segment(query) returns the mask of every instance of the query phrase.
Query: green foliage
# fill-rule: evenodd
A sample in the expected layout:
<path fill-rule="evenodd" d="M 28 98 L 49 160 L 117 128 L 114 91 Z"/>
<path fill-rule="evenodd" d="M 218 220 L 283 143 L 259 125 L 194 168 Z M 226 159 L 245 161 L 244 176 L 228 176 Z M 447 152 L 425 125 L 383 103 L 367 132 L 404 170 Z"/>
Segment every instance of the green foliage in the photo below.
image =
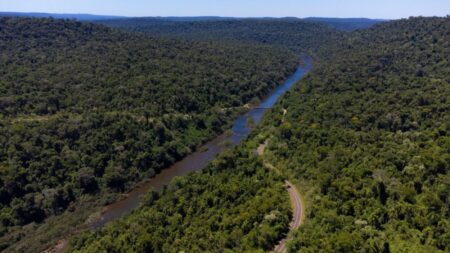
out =
<path fill-rule="evenodd" d="M 93 24 L 51 19 L 0 18 L 0 243 L 1 250 L 18 241 L 32 240 L 17 228 L 27 225 L 44 222 L 50 217 L 61 214 L 74 205 L 85 206 L 81 203 L 92 195 L 102 199 L 111 194 L 116 195 L 133 187 L 135 183 L 152 176 L 194 150 L 202 143 L 223 131 L 246 103 L 255 98 L 262 98 L 297 68 L 298 57 L 289 50 L 261 45 L 213 42 L 190 42 L 185 40 L 158 38 L 124 32 Z M 49 239 L 43 239 L 41 244 L 49 243 Z"/>
<path fill-rule="evenodd" d="M 216 20 L 178 22 L 165 19 L 145 18 L 131 18 L 129 19 L 118 19 L 98 21 L 100 23 L 113 27 L 167 37 L 178 37 L 187 38 L 193 40 L 227 41 L 246 42 L 280 46 L 304 53 L 307 52 L 314 56 L 319 56 L 324 59 L 330 57 L 335 44 L 345 38 L 348 33 L 335 30 L 323 24 L 296 19 L 238 19 Z"/>
<path fill-rule="evenodd" d="M 448 199 L 450 191 L 450 151 L 450 51 L 449 44 L 450 18 L 413 18 L 385 23 L 368 30 L 353 33 L 347 40 L 352 46 L 343 48 L 341 53 L 335 55 L 335 59 L 315 69 L 290 92 L 264 120 L 265 131 L 273 133 L 268 149 L 277 167 L 313 188 L 313 194 L 308 200 L 306 223 L 301 227 L 288 247 L 290 252 L 448 252 L 450 243 L 450 227 Z M 284 122 L 280 113 L 282 108 L 288 109 Z"/>
<path fill-rule="evenodd" d="M 312 17 L 310 18 L 306 18 L 305 20 L 313 22 L 322 23 L 340 30 L 347 31 L 352 31 L 360 29 L 366 29 L 371 27 L 378 23 L 388 21 L 386 20 L 375 19 L 359 18 L 324 18 Z"/>
<path fill-rule="evenodd" d="M 145 114 L 150 117 L 167 113 L 189 113 L 202 112 L 214 106 L 238 106 L 249 101 L 254 97 L 266 95 L 281 80 L 296 68 L 297 56 L 284 49 L 251 44 L 210 42 L 190 42 L 178 39 L 166 39 L 122 32 L 94 24 L 46 19 L 20 19 L 2 18 L 0 24 L 1 30 L 0 59 L 1 89 L 0 112 L 4 115 L 32 114 L 45 115 L 66 111 L 81 113 L 88 111 L 126 111 L 140 118 Z"/>
<path fill-rule="evenodd" d="M 0 81 L 2 112 L 0 135 L 1 215 L 4 235 L 13 226 L 64 216 L 74 201 L 108 193 L 120 192 L 176 160 L 219 131 L 235 115 L 223 109 L 237 107 L 268 91 L 293 68 L 295 59 L 282 60 L 281 55 L 290 51 L 260 45 L 264 43 L 312 52 L 322 62 L 266 115 L 262 125 L 247 143 L 213 161 L 206 170 L 177 179 L 161 193 L 149 192 L 140 209 L 96 232 L 85 232 L 73 239 L 71 250 L 77 252 L 180 252 L 237 252 L 270 250 L 288 230 L 290 208 L 281 178 L 265 168 L 254 154 L 255 145 L 270 137 L 267 155 L 278 170 L 308 187 L 306 221 L 288 245 L 289 252 L 448 252 L 450 243 L 448 196 L 450 192 L 450 114 L 450 63 L 449 40 L 450 22 L 448 18 L 415 18 L 379 24 L 370 29 L 347 33 L 338 32 L 316 24 L 285 20 L 226 20 L 206 22 L 188 22 L 177 25 L 153 22 L 109 24 L 168 37 L 149 38 L 141 34 L 131 34 L 93 25 L 66 21 L 2 19 L 3 42 L 15 36 L 25 36 L 16 43 L 2 43 L 0 57 L 2 75 L 10 75 Z M 71 55 L 71 74 L 62 71 L 67 61 L 51 61 L 51 68 L 39 70 L 46 78 L 33 74 L 33 62 L 40 51 L 28 50 L 29 44 L 22 41 L 35 41 L 39 48 L 51 45 L 43 54 L 52 56 Z M 37 27 L 57 26 L 64 36 L 43 40 L 45 33 L 18 32 L 37 23 Z M 20 45 L 13 62 L 21 62 L 11 67 L 8 52 Z M 210 42 L 188 41 L 170 38 L 181 36 Z M 62 43 L 58 41 L 78 37 L 85 38 Z M 239 45 L 244 42 L 255 42 L 259 45 Z M 219 44 L 218 37 L 229 42 Z M 96 70 L 88 79 L 90 69 Z M 13 32 L 3 27 L 15 27 Z M 144 55 L 156 55 L 145 60 Z M 42 85 L 32 85 L 37 79 Z M 24 98 L 19 94 L 32 94 Z"/>
<path fill-rule="evenodd" d="M 266 251 L 270 250 L 286 231 L 290 220 L 290 207 L 281 178 L 264 168 L 253 152 L 248 152 L 243 147 L 232 152 L 223 154 L 201 173 L 194 173 L 182 178 L 178 178 L 166 189 L 160 193 L 150 192 L 144 200 L 144 206 L 135 211 L 129 216 L 111 224 L 96 232 L 87 232 L 77 237 L 72 243 L 72 252 L 126 252 L 130 251 L 137 252 L 223 252 Z"/>

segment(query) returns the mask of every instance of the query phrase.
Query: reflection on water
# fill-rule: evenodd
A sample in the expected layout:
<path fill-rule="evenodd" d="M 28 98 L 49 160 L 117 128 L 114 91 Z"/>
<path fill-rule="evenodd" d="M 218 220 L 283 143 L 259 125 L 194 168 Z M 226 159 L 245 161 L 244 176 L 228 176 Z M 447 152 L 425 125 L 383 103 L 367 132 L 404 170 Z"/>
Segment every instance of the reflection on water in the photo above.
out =
<path fill-rule="evenodd" d="M 248 117 L 253 119 L 253 125 L 259 124 L 266 110 L 273 107 L 279 97 L 288 90 L 312 68 L 312 60 L 308 57 L 304 57 L 305 65 L 298 68 L 294 74 L 281 85 L 276 88 L 259 106 L 240 116 L 233 122 L 232 130 L 232 134 L 223 134 L 210 141 L 200 148 L 203 152 L 196 152 L 189 155 L 182 160 L 163 170 L 160 173 L 129 193 L 126 198 L 104 207 L 104 211 L 100 217 L 89 224 L 90 228 L 95 229 L 100 228 L 108 222 L 121 217 L 129 212 L 139 206 L 141 196 L 146 193 L 151 187 L 155 190 L 161 190 L 163 186 L 168 185 L 173 178 L 177 176 L 182 176 L 194 171 L 201 170 L 206 167 L 209 162 L 224 150 L 235 146 L 247 137 L 252 130 L 248 125 Z"/>

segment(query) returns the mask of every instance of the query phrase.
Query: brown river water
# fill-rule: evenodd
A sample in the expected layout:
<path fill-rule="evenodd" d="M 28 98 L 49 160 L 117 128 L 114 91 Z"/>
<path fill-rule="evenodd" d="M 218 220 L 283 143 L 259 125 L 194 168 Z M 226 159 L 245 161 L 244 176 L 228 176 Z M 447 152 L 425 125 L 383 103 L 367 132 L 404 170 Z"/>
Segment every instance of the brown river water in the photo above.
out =
<path fill-rule="evenodd" d="M 93 221 L 89 223 L 89 227 L 94 230 L 102 227 L 107 223 L 123 216 L 129 213 L 140 205 L 141 197 L 147 193 L 151 189 L 159 191 L 165 186 L 169 184 L 174 177 L 186 175 L 191 172 L 202 170 L 220 153 L 227 149 L 232 148 L 247 138 L 252 129 L 247 124 L 249 118 L 253 118 L 254 125 L 259 124 L 265 112 L 273 106 L 281 95 L 287 91 L 308 72 L 312 69 L 312 59 L 304 55 L 303 60 L 305 64 L 299 67 L 294 74 L 287 79 L 283 84 L 279 86 L 258 106 L 240 116 L 233 122 L 231 134 L 223 134 L 206 143 L 203 147 L 199 148 L 200 151 L 195 152 L 169 167 L 164 169 L 154 177 L 145 182 L 127 194 L 126 197 L 105 207 L 99 217 Z"/>

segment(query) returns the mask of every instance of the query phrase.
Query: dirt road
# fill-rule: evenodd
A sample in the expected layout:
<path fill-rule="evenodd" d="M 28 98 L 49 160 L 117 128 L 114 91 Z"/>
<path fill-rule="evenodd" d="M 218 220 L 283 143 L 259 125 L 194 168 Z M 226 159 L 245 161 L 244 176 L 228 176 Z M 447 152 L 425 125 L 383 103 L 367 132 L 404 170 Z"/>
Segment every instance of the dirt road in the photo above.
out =
<path fill-rule="evenodd" d="M 293 208 L 293 215 L 292 220 L 290 224 L 290 230 L 292 231 L 298 229 L 302 222 L 303 216 L 303 207 L 302 205 L 300 196 L 296 188 L 293 184 L 286 180 L 285 183 L 286 187 L 288 191 Z M 285 253 L 286 251 L 286 242 L 287 238 L 285 238 L 275 247 L 274 252 Z"/>
<path fill-rule="evenodd" d="M 290 224 L 290 232 L 299 228 L 303 220 L 303 207 L 299 193 L 295 186 L 290 182 L 286 180 L 285 182 L 285 186 L 289 194 L 293 210 L 293 215 L 292 220 Z M 278 245 L 274 248 L 273 252 L 282 253 L 286 253 L 286 242 L 288 238 L 284 238 L 286 239 L 281 240 Z M 262 156 L 268 144 L 267 139 L 264 144 L 260 144 L 256 151 L 259 156 Z M 263 164 L 273 170 L 277 170 L 271 163 L 266 162 Z"/>

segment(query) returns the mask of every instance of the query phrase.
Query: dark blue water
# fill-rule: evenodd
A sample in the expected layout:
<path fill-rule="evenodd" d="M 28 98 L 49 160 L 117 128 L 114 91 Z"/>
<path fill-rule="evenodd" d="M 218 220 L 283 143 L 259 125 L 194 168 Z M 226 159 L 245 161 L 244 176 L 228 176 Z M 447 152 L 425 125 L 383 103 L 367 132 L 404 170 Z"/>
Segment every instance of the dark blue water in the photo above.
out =
<path fill-rule="evenodd" d="M 232 129 L 233 133 L 239 137 L 239 142 L 244 138 L 240 138 L 248 136 L 252 129 L 248 123 L 248 119 L 252 117 L 255 126 L 260 123 L 263 116 L 266 111 L 274 106 L 274 105 L 278 100 L 278 98 L 291 88 L 297 82 L 312 68 L 312 60 L 308 57 L 304 57 L 304 66 L 299 67 L 293 75 L 286 80 L 283 84 L 279 86 L 258 106 L 245 114 L 240 116 L 234 121 Z"/>
<path fill-rule="evenodd" d="M 259 124 L 265 112 L 273 106 L 281 95 L 282 95 L 288 90 L 308 72 L 312 67 L 312 60 L 308 57 L 303 57 L 304 65 L 300 66 L 292 76 L 279 86 L 257 107 L 240 116 L 233 122 L 231 134 L 223 134 L 206 143 L 200 150 L 205 150 L 207 151 L 193 153 L 168 168 L 163 170 L 157 175 L 134 190 L 127 194 L 127 197 L 105 207 L 100 217 L 89 223 L 89 227 L 93 229 L 100 228 L 110 221 L 117 219 L 139 206 L 140 202 L 140 197 L 145 194 L 151 189 L 159 191 L 166 185 L 168 185 L 173 178 L 177 176 L 182 176 L 194 171 L 198 171 L 204 169 L 208 164 L 212 160 L 221 152 L 237 145 L 245 139 L 253 129 L 248 123 L 249 118 L 253 119 L 252 125 L 254 126 Z"/>

